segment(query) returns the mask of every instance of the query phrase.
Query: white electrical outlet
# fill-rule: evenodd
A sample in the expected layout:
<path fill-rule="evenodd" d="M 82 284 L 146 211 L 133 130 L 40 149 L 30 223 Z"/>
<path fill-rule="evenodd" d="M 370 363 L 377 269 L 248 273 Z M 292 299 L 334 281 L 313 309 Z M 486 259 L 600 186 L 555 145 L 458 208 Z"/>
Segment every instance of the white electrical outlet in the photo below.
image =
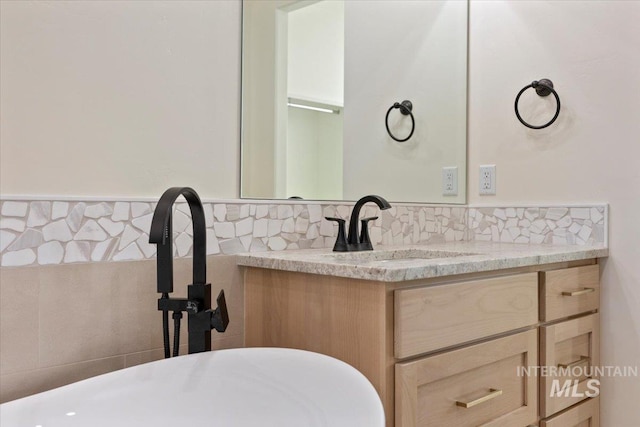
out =
<path fill-rule="evenodd" d="M 481 165 L 479 169 L 479 195 L 496 195 L 496 165 Z"/>
<path fill-rule="evenodd" d="M 445 196 L 458 196 L 458 167 L 442 167 L 442 194 Z"/>

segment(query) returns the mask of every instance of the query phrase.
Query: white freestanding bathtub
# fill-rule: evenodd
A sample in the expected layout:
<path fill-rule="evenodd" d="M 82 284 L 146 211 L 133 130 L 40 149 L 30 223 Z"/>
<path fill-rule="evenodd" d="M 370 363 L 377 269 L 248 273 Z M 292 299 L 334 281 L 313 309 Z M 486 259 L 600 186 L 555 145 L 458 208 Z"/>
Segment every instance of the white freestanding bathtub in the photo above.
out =
<path fill-rule="evenodd" d="M 273 348 L 247 348 L 207 352 L 157 361 L 113 372 L 0 405 L 0 426 L 5 427 L 108 427 L 151 426 L 155 427 L 206 426 L 233 427 L 257 426 L 300 427 L 384 427 L 384 415 L 381 402 L 374 388 L 361 373 L 346 363 L 324 355 L 300 350 Z"/>

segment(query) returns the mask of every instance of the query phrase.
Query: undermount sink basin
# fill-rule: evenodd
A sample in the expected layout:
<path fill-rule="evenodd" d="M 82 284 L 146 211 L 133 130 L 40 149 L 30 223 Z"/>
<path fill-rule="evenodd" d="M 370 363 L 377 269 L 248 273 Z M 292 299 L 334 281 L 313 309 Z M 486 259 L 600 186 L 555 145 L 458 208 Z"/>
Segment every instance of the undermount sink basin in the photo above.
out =
<path fill-rule="evenodd" d="M 474 253 L 421 249 L 413 248 L 411 249 L 383 250 L 377 251 L 347 252 L 327 254 L 326 256 L 334 259 L 355 262 L 385 262 L 383 263 L 417 260 L 427 260 L 452 258 L 456 257 L 478 255 Z"/>

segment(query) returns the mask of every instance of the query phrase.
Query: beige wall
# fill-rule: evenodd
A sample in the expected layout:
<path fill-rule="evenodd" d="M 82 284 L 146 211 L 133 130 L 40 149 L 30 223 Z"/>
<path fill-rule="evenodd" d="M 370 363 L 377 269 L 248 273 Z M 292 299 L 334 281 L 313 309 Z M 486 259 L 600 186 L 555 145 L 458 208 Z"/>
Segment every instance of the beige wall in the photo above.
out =
<path fill-rule="evenodd" d="M 232 198 L 238 196 L 240 35 L 240 2 L 236 0 L 222 1 L 5 1 L 1 1 L 0 114 L 1 127 L 0 190 L 3 195 L 74 195 L 116 197 L 123 196 L 156 197 L 169 186 L 189 185 L 197 189 L 202 197 Z"/>
<path fill-rule="evenodd" d="M 0 402 L 11 400 L 100 374 L 145 362 L 163 358 L 162 318 L 157 306 L 155 261 L 147 261 L 76 264 L 40 267 L 0 268 Z M 244 297 L 240 271 L 233 256 L 210 256 L 207 263 L 208 278 L 212 285 L 212 294 L 216 295 L 224 288 L 231 322 L 224 334 L 212 332 L 212 347 L 216 349 L 244 346 Z M 186 297 L 186 287 L 191 281 L 191 259 L 175 260 L 175 292 L 171 297 Z M 187 354 L 187 321 L 184 317 L 181 330 L 181 354 Z M 170 332 L 173 337 L 173 321 Z"/>
<path fill-rule="evenodd" d="M 3 196 L 87 196 L 95 198 L 158 197 L 168 186 L 189 185 L 195 188 L 203 198 L 236 198 L 239 186 L 240 1 L 1 1 L 0 6 L 0 191 Z M 0 401 L 5 401 L 162 356 L 161 315 L 156 309 L 155 260 L 0 269 Z M 230 308 L 231 323 L 225 335 L 213 333 L 215 348 L 243 346 L 242 287 L 233 257 L 209 257 L 209 275 L 215 290 L 224 286 Z M 176 294 L 189 282 L 190 259 L 176 261 Z"/>
<path fill-rule="evenodd" d="M 604 263 L 602 301 L 602 361 L 603 365 L 640 366 L 640 220 L 640 67 L 640 1 L 472 1 L 470 35 L 469 176 L 469 202 L 473 204 L 607 201 L 610 205 L 610 258 Z M 532 81 L 547 77 L 553 81 L 561 99 L 562 109 L 558 121 L 546 130 L 529 130 L 518 122 L 513 111 L 513 101 L 519 90 Z M 637 408 L 640 385 L 640 378 L 604 378 L 602 388 L 602 426 L 631 427 L 640 425 L 640 412 Z M 497 196 L 478 196 L 478 167 L 483 164 L 497 164 Z M 554 103 L 533 96 L 530 102 L 523 102 L 523 115 L 538 111 L 534 119 L 541 123 L 553 114 Z"/>

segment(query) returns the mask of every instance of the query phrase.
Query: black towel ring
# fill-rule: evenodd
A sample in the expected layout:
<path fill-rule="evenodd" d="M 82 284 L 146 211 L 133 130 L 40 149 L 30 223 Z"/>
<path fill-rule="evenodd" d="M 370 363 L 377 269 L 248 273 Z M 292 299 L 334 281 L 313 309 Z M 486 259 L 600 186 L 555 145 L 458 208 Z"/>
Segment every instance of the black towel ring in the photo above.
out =
<path fill-rule="evenodd" d="M 548 79 L 542 79 L 538 81 L 534 81 L 522 89 L 518 94 L 515 100 L 515 113 L 519 121 L 528 128 L 535 129 L 542 129 L 551 125 L 557 118 L 559 114 L 561 106 L 560 100 L 558 94 L 553 88 L 553 83 Z M 518 105 L 519 99 L 523 92 L 529 88 L 534 88 L 538 95 L 545 97 L 552 93 L 555 97 L 557 102 L 557 109 L 555 114 L 549 122 L 540 126 L 531 125 L 524 121 L 520 115 L 518 109 Z"/>
<path fill-rule="evenodd" d="M 404 142 L 410 139 L 414 132 L 415 128 L 415 121 L 414 117 L 412 113 L 412 104 L 410 100 L 405 100 L 401 103 L 394 103 L 388 110 L 386 114 L 385 121 L 386 130 L 391 138 L 398 142 Z M 412 122 L 412 128 L 410 134 L 406 138 L 402 139 L 396 138 L 391 132 L 389 128 L 388 122 L 388 118 L 391 111 L 396 108 L 399 108 L 401 113 L 404 115 L 410 115 Z"/>

